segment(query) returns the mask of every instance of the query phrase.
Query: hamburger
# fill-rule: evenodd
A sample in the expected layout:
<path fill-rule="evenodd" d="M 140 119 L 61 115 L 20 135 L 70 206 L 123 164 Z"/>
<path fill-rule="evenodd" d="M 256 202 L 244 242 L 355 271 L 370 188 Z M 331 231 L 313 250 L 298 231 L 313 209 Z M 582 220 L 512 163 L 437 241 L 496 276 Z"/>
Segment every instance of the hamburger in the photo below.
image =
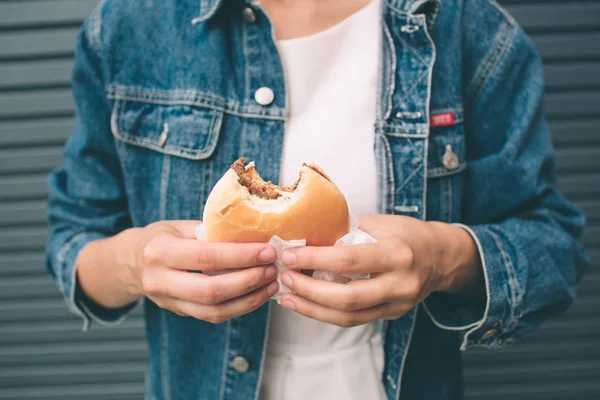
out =
<path fill-rule="evenodd" d="M 313 163 L 305 163 L 301 166 L 298 180 L 291 186 L 278 186 L 263 180 L 256 170 L 252 161 L 248 165 L 243 157 L 233 163 L 230 168 L 217 183 L 209 195 L 203 214 L 203 221 L 205 240 L 209 242 L 266 243 L 274 236 L 287 240 L 298 240 L 305 239 L 308 246 L 329 246 L 350 231 L 350 216 L 347 203 L 344 196 L 332 180 L 323 170 Z"/>

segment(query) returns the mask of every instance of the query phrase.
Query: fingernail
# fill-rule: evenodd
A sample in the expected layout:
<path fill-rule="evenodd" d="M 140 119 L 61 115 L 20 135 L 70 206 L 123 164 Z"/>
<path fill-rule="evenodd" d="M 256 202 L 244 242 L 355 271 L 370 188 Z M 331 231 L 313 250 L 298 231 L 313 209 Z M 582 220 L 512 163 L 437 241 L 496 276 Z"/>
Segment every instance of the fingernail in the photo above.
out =
<path fill-rule="evenodd" d="M 259 261 L 264 262 L 272 262 L 276 259 L 276 254 L 274 250 L 269 248 L 264 250 L 259 253 Z"/>
<path fill-rule="evenodd" d="M 278 290 L 279 289 L 279 285 L 275 282 L 272 282 L 267 288 L 267 295 L 270 297 L 274 295 Z"/>
<path fill-rule="evenodd" d="M 296 256 L 294 252 L 290 251 L 285 251 L 282 256 L 281 259 L 282 262 L 286 265 L 291 266 L 295 264 L 296 262 Z"/>
<path fill-rule="evenodd" d="M 291 310 L 295 310 L 295 305 L 289 300 L 285 300 L 282 302 L 282 306 Z"/>
<path fill-rule="evenodd" d="M 274 279 L 277 273 L 277 268 L 273 266 L 270 266 L 265 269 L 265 278 L 268 280 Z"/>
<path fill-rule="evenodd" d="M 292 288 L 293 282 L 292 278 L 288 275 L 290 274 L 283 274 L 281 278 L 282 283 L 288 287 L 288 288 Z"/>

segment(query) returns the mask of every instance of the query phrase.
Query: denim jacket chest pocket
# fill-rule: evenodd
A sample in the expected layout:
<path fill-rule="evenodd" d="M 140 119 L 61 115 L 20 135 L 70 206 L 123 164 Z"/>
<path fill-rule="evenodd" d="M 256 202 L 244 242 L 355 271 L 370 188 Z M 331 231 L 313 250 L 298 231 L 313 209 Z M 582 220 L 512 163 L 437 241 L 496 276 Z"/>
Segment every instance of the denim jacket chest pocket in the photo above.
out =
<path fill-rule="evenodd" d="M 143 225 L 157 220 L 168 219 L 200 219 L 201 199 L 206 195 L 204 186 L 205 172 L 209 158 L 215 151 L 219 137 L 224 113 L 214 109 L 183 104 L 158 104 L 140 101 L 115 100 L 111 120 L 111 129 L 115 138 L 128 194 L 129 206 L 134 225 Z"/>
<path fill-rule="evenodd" d="M 451 126 L 437 127 L 432 127 L 429 134 L 428 157 L 427 165 L 428 169 L 427 178 L 427 220 L 436 220 L 448 222 L 458 222 L 461 217 L 461 206 L 464 181 L 464 173 L 467 167 L 466 161 L 465 140 L 462 121 Z"/>

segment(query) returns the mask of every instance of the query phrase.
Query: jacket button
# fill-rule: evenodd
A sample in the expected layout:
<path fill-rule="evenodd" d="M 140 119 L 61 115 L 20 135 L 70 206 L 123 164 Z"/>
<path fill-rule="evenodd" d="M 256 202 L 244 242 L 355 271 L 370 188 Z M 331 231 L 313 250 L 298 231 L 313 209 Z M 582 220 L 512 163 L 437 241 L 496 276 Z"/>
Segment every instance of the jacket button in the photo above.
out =
<path fill-rule="evenodd" d="M 232 366 L 236 371 L 240 373 L 244 373 L 248 372 L 249 368 L 249 363 L 245 358 L 240 356 L 236 356 L 232 361 Z"/>
<path fill-rule="evenodd" d="M 454 152 L 451 145 L 447 143 L 445 152 L 442 158 L 442 162 L 445 168 L 449 170 L 453 170 L 458 168 L 460 164 L 460 162 L 458 156 Z"/>
<path fill-rule="evenodd" d="M 246 21 L 250 23 L 254 23 L 256 21 L 256 17 L 254 11 L 251 7 L 245 7 L 243 11 L 243 16 Z"/>
<path fill-rule="evenodd" d="M 267 87 L 262 87 L 257 90 L 256 91 L 254 97 L 256 102 L 261 105 L 265 106 L 270 104 L 273 102 L 274 98 L 274 94 L 273 90 Z"/>

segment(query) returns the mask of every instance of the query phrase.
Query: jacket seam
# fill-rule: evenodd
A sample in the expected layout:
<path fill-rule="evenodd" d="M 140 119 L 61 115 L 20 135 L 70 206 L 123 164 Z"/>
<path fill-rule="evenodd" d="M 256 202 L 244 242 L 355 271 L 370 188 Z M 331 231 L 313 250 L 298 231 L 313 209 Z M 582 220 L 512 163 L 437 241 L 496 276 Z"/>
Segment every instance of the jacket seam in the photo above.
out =
<path fill-rule="evenodd" d="M 102 0 L 96 7 L 92 12 L 89 17 L 87 27 L 87 32 L 88 40 L 91 46 L 96 54 L 98 58 L 100 58 L 101 50 L 101 41 L 102 17 L 102 10 L 104 6 L 106 0 Z"/>
<path fill-rule="evenodd" d="M 486 228 L 493 239 L 497 247 L 500 251 L 508 276 L 507 282 L 511 293 L 511 305 L 510 303 L 511 320 L 507 324 L 512 324 L 512 319 L 518 315 L 516 308 L 522 297 L 522 291 L 518 282 L 517 274 L 510 256 L 504 247 L 498 235 L 491 230 Z"/>
<path fill-rule="evenodd" d="M 396 386 L 397 386 L 396 391 L 396 400 L 399 400 L 401 392 L 404 368 L 412 339 L 416 324 L 418 311 L 420 306 L 416 305 L 414 315 L 409 334 L 400 365 L 399 374 Z"/>
<path fill-rule="evenodd" d="M 475 104 L 481 95 L 488 82 L 496 71 L 498 66 L 502 60 L 511 42 L 512 37 L 511 32 L 512 26 L 505 21 L 504 21 L 497 35 L 493 46 L 483 59 L 468 87 L 467 92 L 473 93 L 471 104 Z"/>
<path fill-rule="evenodd" d="M 221 102 L 222 100 L 214 97 L 198 94 L 192 99 L 156 99 L 148 97 L 141 97 L 134 95 L 113 94 L 109 93 L 106 97 L 112 100 L 131 101 L 141 102 L 150 104 L 165 105 L 187 105 L 206 108 L 236 116 L 248 118 L 252 118 L 281 121 L 286 119 L 284 115 L 276 115 L 253 113 L 246 111 L 237 111 L 239 110 L 243 110 L 247 107 L 242 107 L 235 103 L 225 103 L 222 105 L 211 104 L 211 102 Z M 196 91 L 190 91 L 191 94 Z"/>
<path fill-rule="evenodd" d="M 383 117 L 383 121 L 387 120 L 390 116 L 392 111 L 393 105 L 393 95 L 395 88 L 395 77 L 397 65 L 396 64 L 396 53 L 392 36 L 386 23 L 384 23 L 383 26 L 387 41 L 390 49 L 391 56 L 392 57 L 388 57 L 388 64 L 389 72 L 393 72 L 389 75 L 390 77 L 389 87 L 388 90 L 387 109 Z M 391 58 L 391 63 L 389 60 Z"/>

